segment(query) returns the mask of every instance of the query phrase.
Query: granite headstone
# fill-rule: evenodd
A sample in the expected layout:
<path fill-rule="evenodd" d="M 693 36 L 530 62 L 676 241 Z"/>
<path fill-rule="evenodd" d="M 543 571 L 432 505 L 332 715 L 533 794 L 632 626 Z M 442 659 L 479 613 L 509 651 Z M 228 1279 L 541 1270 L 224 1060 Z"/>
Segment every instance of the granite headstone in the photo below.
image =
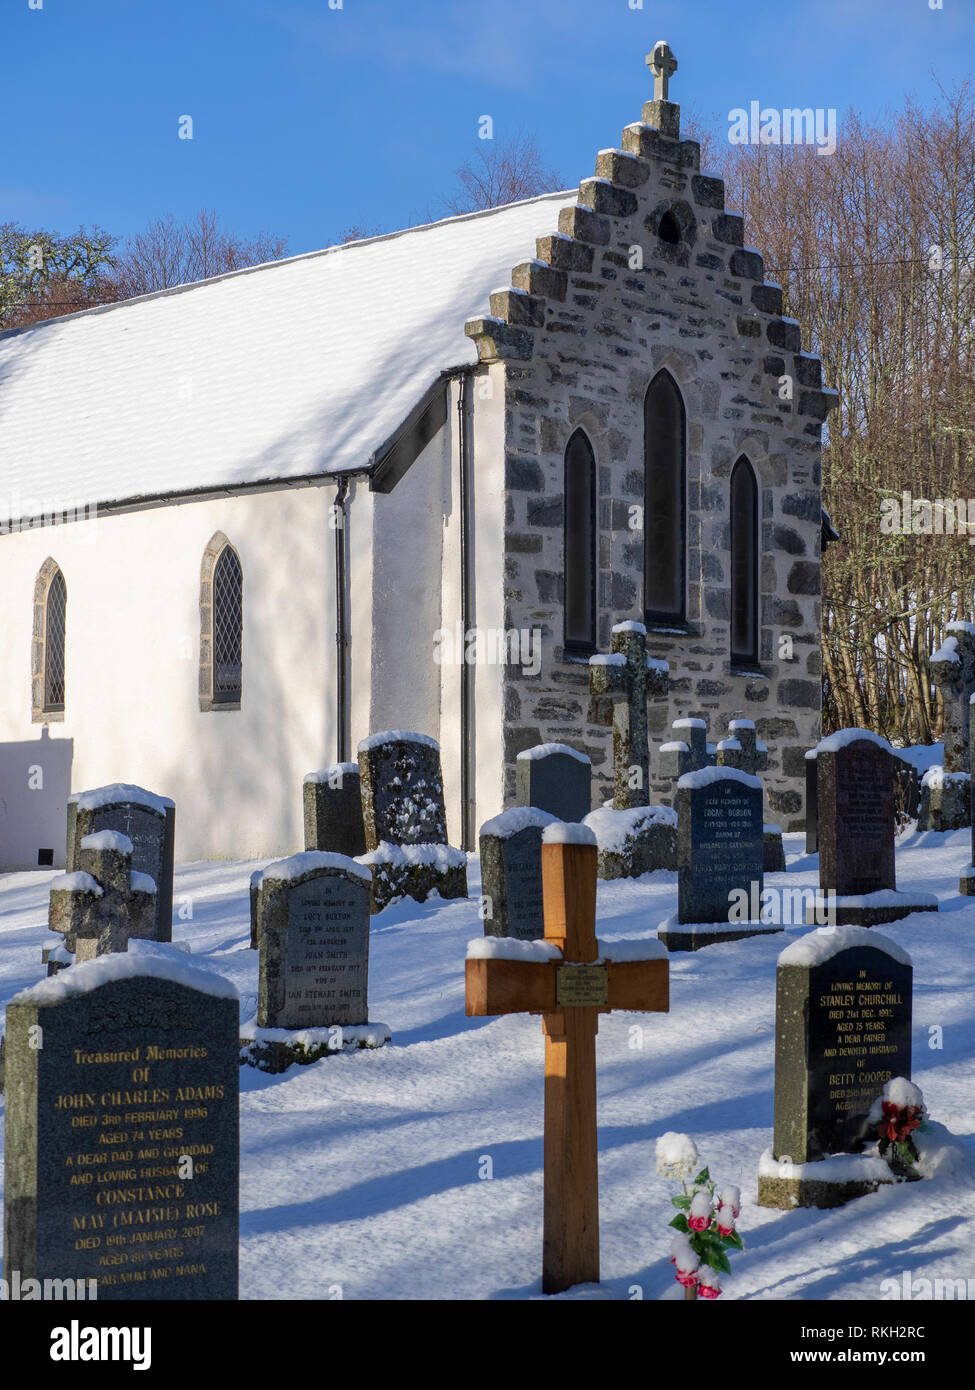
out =
<path fill-rule="evenodd" d="M 887 1081 L 898 1076 L 910 1079 L 913 969 L 909 956 L 896 944 L 874 931 L 849 926 L 809 932 L 782 952 L 777 965 L 773 1158 L 779 1163 L 813 1164 L 831 1154 L 858 1154 L 870 1138 L 866 1117 Z M 827 1166 L 819 1179 L 815 1174 L 760 1178 L 760 1202 L 766 1205 L 833 1205 L 861 1193 L 855 1182 L 830 1186 Z"/>
<path fill-rule="evenodd" d="M 840 731 L 821 742 L 816 749 L 820 889 L 836 895 L 836 924 L 869 926 L 902 918 L 913 912 L 937 910 L 937 899 L 929 894 L 896 892 L 895 843 L 894 754 L 885 739 L 867 730 L 853 729 Z M 870 901 L 861 901 L 870 895 L 881 895 Z"/>
<path fill-rule="evenodd" d="M 263 872 L 258 898 L 260 969 L 257 1027 L 296 1030 L 368 1023 L 368 970 L 371 873 L 347 856 L 321 852 L 307 852 L 268 866 Z"/>
<path fill-rule="evenodd" d="M 388 731 L 372 735 L 358 745 L 358 760 L 366 849 L 373 852 L 382 842 L 398 845 L 447 844 L 446 812 L 439 743 L 427 736 L 403 731 Z"/>
<path fill-rule="evenodd" d="M 591 762 L 588 756 L 564 744 L 550 743 L 533 747 L 518 753 L 516 761 L 516 798 L 519 806 L 537 808 L 548 812 L 558 820 L 575 823 L 580 821 L 591 811 Z"/>
<path fill-rule="evenodd" d="M 306 851 L 334 852 L 352 857 L 366 852 L 366 843 L 358 762 L 335 763 L 324 770 L 310 774 L 303 781 L 304 842 Z"/>
<path fill-rule="evenodd" d="M 5 1225 L 5 1278 L 97 1281 L 97 1300 L 237 1299 L 238 1293 L 239 1068 L 237 994 L 230 982 L 187 961 L 121 954 L 78 965 L 16 996 L 7 1006 L 6 1056 Z"/>
<path fill-rule="evenodd" d="M 83 838 L 103 830 L 117 830 L 133 842 L 132 869 L 151 878 L 157 887 L 155 940 L 168 942 L 172 940 L 173 894 L 175 833 L 175 802 L 131 784 L 114 784 L 71 795 L 67 808 L 66 870 L 71 872 L 79 868 L 80 843 Z"/>
<path fill-rule="evenodd" d="M 557 817 L 533 807 L 515 807 L 483 824 L 479 834 L 484 929 L 485 935 L 527 940 L 540 939 L 544 934 L 541 864 L 542 833 L 546 826 L 555 822 Z"/>

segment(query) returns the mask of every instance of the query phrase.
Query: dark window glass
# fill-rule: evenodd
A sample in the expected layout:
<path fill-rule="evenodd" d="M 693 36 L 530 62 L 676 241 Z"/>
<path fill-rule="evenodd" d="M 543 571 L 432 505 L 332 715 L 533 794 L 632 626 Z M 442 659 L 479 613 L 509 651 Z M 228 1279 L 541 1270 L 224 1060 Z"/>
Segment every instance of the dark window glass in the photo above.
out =
<path fill-rule="evenodd" d="M 758 545 L 757 482 L 748 460 L 743 457 L 736 463 L 731 480 L 731 659 L 734 664 L 755 665 L 758 660 Z"/>
<path fill-rule="evenodd" d="M 649 622 L 683 622 L 685 618 L 686 518 L 685 487 L 685 414 L 682 399 L 675 383 L 668 373 L 662 371 L 651 384 L 645 399 L 645 512 L 644 523 L 645 611 Z"/>
<path fill-rule="evenodd" d="M 45 625 L 44 710 L 49 711 L 63 711 L 65 703 L 65 643 L 66 621 L 66 586 L 62 573 L 58 570 L 53 577 L 47 591 Z"/>
<path fill-rule="evenodd" d="M 241 700 L 242 674 L 242 570 L 236 553 L 229 545 L 220 554 L 213 573 L 213 699 L 215 703 L 235 703 Z"/>
<path fill-rule="evenodd" d="M 595 535 L 595 459 L 589 442 L 583 431 L 577 431 L 570 440 L 565 454 L 565 531 L 564 554 L 565 594 L 565 645 L 570 648 L 594 650 L 595 645 L 596 609 L 595 594 L 596 572 Z"/>

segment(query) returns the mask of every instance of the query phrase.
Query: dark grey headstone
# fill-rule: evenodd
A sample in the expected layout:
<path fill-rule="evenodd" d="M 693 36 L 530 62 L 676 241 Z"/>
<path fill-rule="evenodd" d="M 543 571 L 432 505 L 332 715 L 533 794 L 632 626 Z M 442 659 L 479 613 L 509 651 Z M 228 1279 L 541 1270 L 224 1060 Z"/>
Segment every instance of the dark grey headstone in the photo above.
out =
<path fill-rule="evenodd" d="M 821 886 L 841 896 L 859 896 L 886 889 L 895 889 L 893 757 L 887 746 L 864 731 L 864 736 L 847 741 L 836 736 L 820 745 L 816 761 L 818 769 L 818 828 Z"/>
<path fill-rule="evenodd" d="M 80 839 L 103 830 L 114 830 L 126 835 L 133 843 L 132 869 L 147 875 L 156 883 L 156 931 L 154 939 L 167 942 L 172 940 L 175 818 L 175 806 L 173 802 L 130 784 L 116 784 L 76 794 L 69 799 L 67 814 L 66 868 L 69 873 L 79 868 Z"/>
<path fill-rule="evenodd" d="M 431 738 L 419 734 L 394 731 L 372 735 L 358 745 L 358 757 L 366 849 L 372 851 L 382 842 L 399 845 L 447 844 L 445 804 L 439 745 Z"/>
<path fill-rule="evenodd" d="M 818 770 L 815 750 L 809 750 L 805 756 L 805 847 L 807 855 L 818 853 Z"/>
<path fill-rule="evenodd" d="M 98 1281 L 97 1300 L 237 1299 L 238 1293 L 239 1069 L 239 1004 L 232 986 L 215 974 L 154 958 L 146 973 L 138 973 L 143 959 L 120 955 L 73 967 L 19 996 L 7 1006 L 4 1277 Z M 194 1176 L 179 1177 L 180 1163 L 191 1157 Z"/>
<path fill-rule="evenodd" d="M 262 1028 L 300 1029 L 363 1024 L 368 1021 L 368 968 L 371 873 L 345 856 L 310 852 L 268 866 L 263 875 L 258 898 L 260 967 L 258 1026 Z"/>
<path fill-rule="evenodd" d="M 764 841 L 762 785 L 758 779 L 734 769 L 714 767 L 689 774 L 678 781 L 678 921 L 682 923 L 715 923 L 729 920 L 733 892 L 744 890 L 750 897 L 755 883 L 759 900 L 763 889 Z"/>
<path fill-rule="evenodd" d="M 479 844 L 482 881 L 484 931 L 486 936 L 511 937 L 524 940 L 540 939 L 544 934 L 541 865 L 541 846 L 544 827 L 558 819 L 549 813 L 533 808 L 516 807 L 485 823 L 480 829 Z"/>
<path fill-rule="evenodd" d="M 303 786 L 304 837 L 306 851 L 332 852 L 354 857 L 366 852 L 366 844 L 358 763 L 338 763 L 306 777 Z"/>
<path fill-rule="evenodd" d="M 578 823 L 591 811 L 591 763 L 588 757 L 565 745 L 552 743 L 535 747 L 518 754 L 516 762 L 516 798 L 519 806 L 532 807 L 546 811 L 559 820 Z"/>
<path fill-rule="evenodd" d="M 848 927 L 814 932 L 794 943 L 779 958 L 776 986 L 774 1156 L 798 1164 L 817 1160 L 830 1153 L 859 1152 L 867 1139 L 866 1116 L 888 1079 L 911 1076 L 912 966 L 901 948 L 871 929 Z"/>

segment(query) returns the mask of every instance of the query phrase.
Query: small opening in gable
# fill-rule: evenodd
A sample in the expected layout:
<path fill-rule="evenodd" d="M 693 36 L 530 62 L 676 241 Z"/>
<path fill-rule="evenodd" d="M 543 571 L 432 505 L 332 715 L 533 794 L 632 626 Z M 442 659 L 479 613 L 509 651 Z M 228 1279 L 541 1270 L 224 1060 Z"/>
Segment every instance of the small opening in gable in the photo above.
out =
<path fill-rule="evenodd" d="M 667 211 L 661 219 L 658 229 L 658 235 L 661 241 L 671 245 L 678 245 L 681 239 L 680 227 L 672 212 Z"/>
<path fill-rule="evenodd" d="M 54 863 L 54 848 L 38 848 L 38 867 L 51 867 Z"/>

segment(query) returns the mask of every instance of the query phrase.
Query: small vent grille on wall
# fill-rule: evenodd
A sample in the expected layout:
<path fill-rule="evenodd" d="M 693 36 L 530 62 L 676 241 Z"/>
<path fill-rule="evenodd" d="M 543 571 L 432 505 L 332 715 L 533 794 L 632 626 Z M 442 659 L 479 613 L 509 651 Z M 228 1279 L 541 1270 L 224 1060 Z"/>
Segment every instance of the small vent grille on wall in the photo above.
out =
<path fill-rule="evenodd" d="M 54 852 L 53 848 L 38 848 L 37 862 L 39 867 L 52 867 L 54 863 Z"/>

